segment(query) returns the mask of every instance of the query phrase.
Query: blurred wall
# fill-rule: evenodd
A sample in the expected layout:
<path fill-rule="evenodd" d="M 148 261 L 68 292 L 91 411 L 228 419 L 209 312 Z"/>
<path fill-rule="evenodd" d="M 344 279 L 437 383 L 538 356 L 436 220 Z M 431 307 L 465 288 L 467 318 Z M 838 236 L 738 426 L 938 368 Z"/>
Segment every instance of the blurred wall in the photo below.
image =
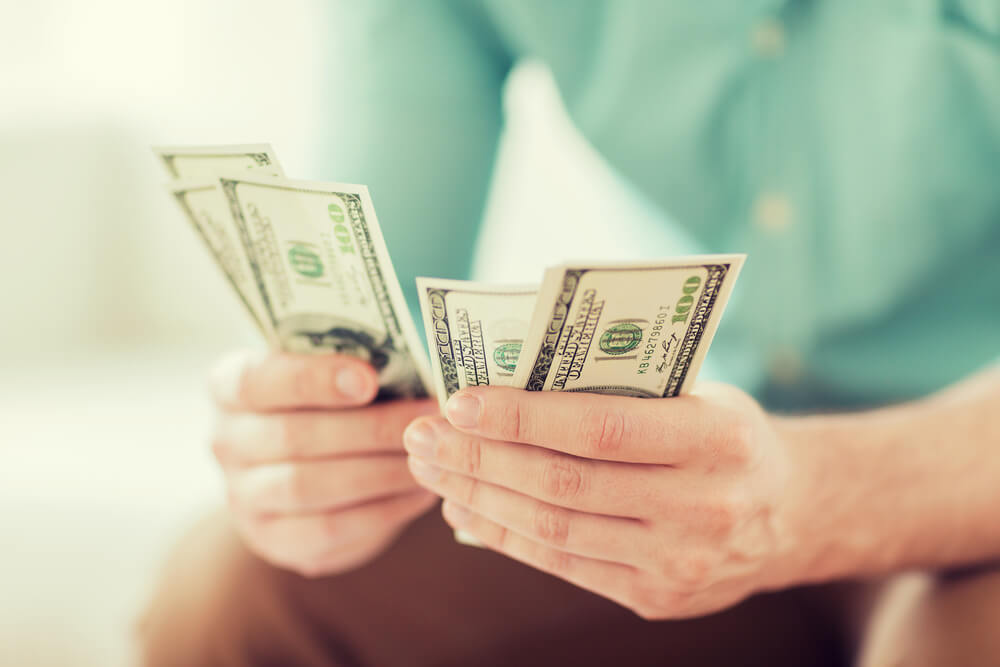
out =
<path fill-rule="evenodd" d="M 167 180 L 149 150 L 150 144 L 273 141 L 290 174 L 303 171 L 319 110 L 312 83 L 319 74 L 317 0 L 262 1 L 124 0 L 40 0 L 26 3 L 3 1 L 0 25 L 0 247 L 0 299 L 4 312 L 0 334 L 0 367 L 13 363 L 64 360 L 127 347 L 166 343 L 198 345 L 253 339 L 243 314 L 160 185 Z"/>
<path fill-rule="evenodd" d="M 0 505 L 0 665 L 130 665 L 137 620 L 167 547 L 193 518 L 222 500 L 217 474 L 206 443 L 213 419 L 201 377 L 210 360 L 224 348 L 258 340 L 236 300 L 163 188 L 166 177 L 150 151 L 151 144 L 273 141 L 290 173 L 304 173 L 319 107 L 313 93 L 319 72 L 320 0 L 237 1 L 0 0 Z"/>

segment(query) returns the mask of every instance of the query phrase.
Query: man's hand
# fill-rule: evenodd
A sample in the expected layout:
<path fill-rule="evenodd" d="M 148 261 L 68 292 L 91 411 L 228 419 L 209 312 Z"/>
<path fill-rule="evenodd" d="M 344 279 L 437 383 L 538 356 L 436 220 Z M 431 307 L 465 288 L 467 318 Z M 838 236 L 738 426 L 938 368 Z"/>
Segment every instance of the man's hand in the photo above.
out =
<path fill-rule="evenodd" d="M 400 434 L 417 416 L 436 413 L 436 404 L 431 400 L 399 401 L 370 405 L 377 392 L 376 372 L 365 363 L 345 356 L 303 356 L 271 353 L 266 356 L 241 354 L 222 360 L 211 376 L 211 388 L 219 413 L 212 448 L 224 472 L 230 505 L 238 526 L 250 548 L 267 561 L 309 576 L 337 573 L 363 564 L 387 546 L 403 527 L 434 504 L 436 497 L 416 485 L 408 470 Z"/>
<path fill-rule="evenodd" d="M 783 561 L 796 543 L 788 514 L 804 492 L 792 474 L 795 464 L 768 417 L 748 395 L 726 385 L 709 385 L 689 396 L 660 400 L 480 387 L 463 390 L 449 400 L 445 417 L 422 417 L 409 426 L 404 437 L 412 471 L 424 486 L 445 498 L 443 513 L 448 523 L 479 538 L 486 546 L 614 600 L 648 619 L 678 618 L 708 613 L 734 604 L 754 592 L 787 584 Z"/>

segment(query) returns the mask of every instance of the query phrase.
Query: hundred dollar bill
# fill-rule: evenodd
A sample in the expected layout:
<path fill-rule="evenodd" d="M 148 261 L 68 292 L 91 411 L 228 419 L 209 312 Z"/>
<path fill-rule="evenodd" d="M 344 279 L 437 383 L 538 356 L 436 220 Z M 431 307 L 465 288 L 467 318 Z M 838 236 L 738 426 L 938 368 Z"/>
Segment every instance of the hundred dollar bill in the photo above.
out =
<path fill-rule="evenodd" d="M 207 181 L 174 181 L 167 187 L 215 259 L 217 263 L 243 303 L 261 332 L 269 342 L 275 342 L 273 330 L 248 257 L 237 229 L 232 221 L 228 201 L 219 186 L 218 179 Z"/>
<path fill-rule="evenodd" d="M 172 179 L 197 179 L 214 178 L 224 174 L 239 174 L 250 171 L 256 176 L 265 175 L 283 177 L 284 173 L 271 146 L 265 143 L 257 144 L 237 145 L 153 147 L 153 151 L 157 154 Z"/>
<path fill-rule="evenodd" d="M 379 374 L 381 398 L 422 396 L 430 394 L 430 377 L 417 333 L 405 303 L 366 186 L 277 179 L 220 177 L 220 182 L 258 286 L 270 324 L 282 349 L 295 352 L 336 352 L 361 358 L 373 365 Z"/>
<path fill-rule="evenodd" d="M 416 280 L 438 398 L 443 405 L 452 394 L 467 386 L 486 385 L 511 385 L 537 295 L 537 286 L 503 286 L 472 282 L 420 277 Z"/>
<path fill-rule="evenodd" d="M 438 397 L 442 408 L 449 397 L 466 386 L 490 385 L 509 386 L 512 382 L 538 291 L 538 286 L 512 286 L 492 285 L 476 282 L 417 277 L 417 286 Z M 454 534 L 456 541 L 469 546 L 485 547 L 475 536 L 457 529 Z"/>
<path fill-rule="evenodd" d="M 628 264 L 571 264 L 549 269 L 545 275 L 513 385 L 530 390 L 594 392 L 639 397 L 672 397 L 690 390 L 709 347 L 746 255 L 706 255 Z"/>
<path fill-rule="evenodd" d="M 257 175 L 281 177 L 284 173 L 270 144 L 241 145 L 154 147 L 153 149 L 172 180 L 171 192 L 189 221 L 244 304 L 257 327 L 269 342 L 274 342 L 274 333 L 263 308 L 263 303 L 242 245 L 229 218 L 228 202 L 218 187 L 217 179 L 221 174 L 252 172 Z"/>

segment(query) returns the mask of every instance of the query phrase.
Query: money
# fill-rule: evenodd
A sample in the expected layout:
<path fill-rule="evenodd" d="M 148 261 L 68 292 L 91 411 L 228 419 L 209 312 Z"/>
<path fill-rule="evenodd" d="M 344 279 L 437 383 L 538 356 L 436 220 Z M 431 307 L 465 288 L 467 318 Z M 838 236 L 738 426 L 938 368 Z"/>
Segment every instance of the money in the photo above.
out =
<path fill-rule="evenodd" d="M 267 143 L 231 146 L 163 147 L 153 149 L 173 180 L 170 190 L 267 339 L 284 350 L 303 353 L 338 352 L 365 359 L 377 369 L 383 398 L 427 395 L 433 385 L 442 404 L 463 386 L 508 385 L 530 390 L 595 392 L 641 397 L 670 397 L 689 391 L 709 347 L 745 257 L 741 255 L 710 255 L 625 264 L 577 263 L 548 269 L 540 288 L 499 286 L 428 278 L 418 278 L 418 293 L 431 356 L 429 368 L 407 308 L 365 186 L 286 180 L 273 150 Z"/>
<path fill-rule="evenodd" d="M 464 387 L 484 385 L 509 386 L 512 382 L 537 295 L 537 286 L 501 286 L 476 282 L 417 277 L 417 288 L 434 375 L 436 391 L 442 409 L 450 396 Z M 465 531 L 455 530 L 455 541 L 469 546 L 484 547 L 481 541 Z"/>
<path fill-rule="evenodd" d="M 251 171 L 254 175 L 265 175 L 281 177 L 285 175 L 270 144 L 260 144 L 205 146 L 152 147 L 172 179 L 199 179 L 214 178 L 223 174 L 238 174 Z"/>
<path fill-rule="evenodd" d="M 265 338 L 274 343 L 275 336 L 248 257 L 237 229 L 232 221 L 228 202 L 216 179 L 205 182 L 174 181 L 168 188 L 212 255 Z"/>
<path fill-rule="evenodd" d="M 268 321 L 282 350 L 301 353 L 336 352 L 369 361 L 379 374 L 380 398 L 427 396 L 430 392 L 430 373 L 389 257 L 366 186 L 269 178 L 220 177 L 219 181 L 254 275 Z"/>
<path fill-rule="evenodd" d="M 689 391 L 706 354 L 746 255 L 705 255 L 627 264 L 572 264 L 552 268 L 546 271 L 513 382 L 514 386 L 533 391 L 579 391 L 639 397 L 672 397 Z"/>
<path fill-rule="evenodd" d="M 511 384 L 536 300 L 537 286 L 500 286 L 481 283 L 420 277 L 417 281 L 418 294 L 423 317 L 437 393 L 442 406 L 451 395 L 466 386 Z"/>
<path fill-rule="evenodd" d="M 255 325 L 269 342 L 274 342 L 274 332 L 269 322 L 244 249 L 230 218 L 228 204 L 217 183 L 218 176 L 227 173 L 253 173 L 257 175 L 281 177 L 284 173 L 271 146 L 263 143 L 246 145 L 154 147 L 154 151 L 172 180 L 169 190 L 246 308 Z"/>

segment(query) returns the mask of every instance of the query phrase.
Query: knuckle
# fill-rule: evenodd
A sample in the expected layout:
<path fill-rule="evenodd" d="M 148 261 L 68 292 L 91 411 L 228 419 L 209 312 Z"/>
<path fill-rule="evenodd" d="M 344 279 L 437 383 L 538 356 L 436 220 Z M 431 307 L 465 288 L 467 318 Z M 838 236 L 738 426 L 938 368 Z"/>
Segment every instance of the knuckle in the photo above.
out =
<path fill-rule="evenodd" d="M 226 488 L 226 497 L 227 505 L 236 517 L 254 522 L 254 527 L 260 527 L 257 522 L 259 518 L 258 513 L 259 499 L 251 492 L 247 490 L 243 484 L 238 483 L 228 482 Z"/>
<path fill-rule="evenodd" d="M 594 454 L 598 458 L 617 453 L 623 446 L 625 439 L 626 424 L 624 415 L 618 411 L 599 409 L 594 409 L 585 413 L 581 422 L 582 439 L 588 451 Z"/>
<path fill-rule="evenodd" d="M 218 463 L 222 464 L 229 460 L 230 456 L 230 444 L 227 437 L 222 433 L 217 431 L 211 435 L 209 443 L 212 454 Z"/>
<path fill-rule="evenodd" d="M 257 385 L 251 372 L 249 366 L 244 366 L 235 381 L 233 392 L 233 397 L 236 404 L 240 405 L 252 410 L 258 408 L 257 391 Z"/>
<path fill-rule="evenodd" d="M 570 571 L 573 561 L 572 555 L 567 552 L 555 549 L 547 548 L 542 551 L 540 557 L 542 569 L 549 572 L 563 574 Z"/>
<path fill-rule="evenodd" d="M 226 504 L 232 513 L 236 516 L 238 525 L 241 517 L 241 504 L 236 492 L 231 484 L 227 482 L 224 492 L 225 496 Z"/>
<path fill-rule="evenodd" d="M 748 419 L 737 417 L 723 430 L 718 448 L 721 452 L 724 459 L 741 466 L 749 465 L 754 462 L 757 452 L 757 439 L 756 426 Z"/>
<path fill-rule="evenodd" d="M 297 401 L 306 404 L 314 402 L 318 399 L 324 399 L 335 393 L 334 382 L 334 374 L 327 372 L 326 364 L 314 363 L 303 364 L 293 375 L 292 390 Z"/>
<path fill-rule="evenodd" d="M 500 412 L 499 417 L 501 421 L 498 425 L 498 431 L 503 438 L 517 442 L 525 442 L 530 440 L 530 425 L 528 415 L 520 399 L 515 399 L 506 403 Z"/>
<path fill-rule="evenodd" d="M 643 582 L 637 582 L 633 584 L 629 597 L 630 601 L 630 606 L 636 614 L 647 620 L 651 620 L 661 613 L 654 601 L 655 596 L 653 591 L 647 583 Z"/>
<path fill-rule="evenodd" d="M 717 532 L 723 534 L 729 534 L 740 526 L 750 512 L 750 504 L 745 495 L 741 493 L 731 492 L 719 498 L 708 506 L 707 510 L 710 524 L 715 527 Z"/>
<path fill-rule="evenodd" d="M 281 562 L 273 555 L 269 545 L 261 541 L 257 535 L 250 528 L 245 528 L 241 531 L 245 545 L 254 555 L 271 564 L 280 567 L 287 567 L 287 564 Z"/>
<path fill-rule="evenodd" d="M 287 455 L 292 456 L 300 455 L 308 450 L 312 434 L 310 422 L 307 416 L 291 414 L 277 418 L 277 437 L 280 450 Z"/>
<path fill-rule="evenodd" d="M 575 498 L 582 494 L 584 490 L 584 478 L 579 466 L 563 456 L 553 455 L 548 457 L 543 467 L 541 479 L 541 487 L 544 494 L 551 498 L 565 501 Z"/>
<path fill-rule="evenodd" d="M 216 403 L 222 405 L 232 402 L 239 404 L 243 403 L 242 399 L 246 389 L 246 378 L 249 365 L 247 361 L 248 354 L 243 350 L 225 355 L 212 366 L 207 376 L 206 381 L 210 394 Z"/>
<path fill-rule="evenodd" d="M 511 535 L 509 530 L 507 528 L 498 525 L 495 539 L 493 542 L 493 548 L 499 551 L 505 551 L 508 549 Z"/>
<path fill-rule="evenodd" d="M 533 519 L 534 534 L 543 541 L 559 546 L 565 545 L 568 541 L 570 530 L 570 521 L 569 514 L 566 510 L 544 503 L 537 503 Z"/>
<path fill-rule="evenodd" d="M 681 610 L 685 596 L 674 591 L 668 590 L 659 585 L 643 582 L 634 586 L 631 597 L 633 601 L 632 610 L 645 620 L 660 620 L 676 616 Z"/>
<path fill-rule="evenodd" d="M 673 567 L 673 578 L 683 590 L 699 590 L 705 587 L 708 581 L 712 566 L 710 559 L 700 555 L 689 555 L 677 561 Z"/>
<path fill-rule="evenodd" d="M 478 502 L 481 489 L 481 484 L 479 480 L 475 478 L 469 478 L 464 485 L 464 488 L 460 495 L 462 499 L 461 504 L 467 507 L 477 507 L 477 501 Z"/>
<path fill-rule="evenodd" d="M 366 524 L 365 531 L 367 535 L 372 536 L 380 534 L 384 532 L 389 532 L 406 523 L 419 505 L 414 504 L 398 505 L 386 505 L 377 509 L 371 521 Z"/>
<path fill-rule="evenodd" d="M 690 616 L 697 600 L 697 591 L 693 592 L 676 591 L 671 594 L 669 610 L 672 616 L 676 618 L 684 618 Z"/>
<path fill-rule="evenodd" d="M 288 470 L 285 481 L 285 494 L 292 505 L 301 507 L 309 505 L 311 498 L 311 486 L 308 475 L 302 466 L 297 465 L 293 465 Z"/>
<path fill-rule="evenodd" d="M 227 379 L 214 383 L 212 388 L 214 400 L 219 408 L 223 411 L 235 408 L 253 411 L 257 408 L 257 383 L 250 363 L 242 363 L 237 366 L 234 362 L 224 362 L 231 366 L 230 370 L 224 372 Z M 216 371 L 221 375 L 224 371 Z"/>
<path fill-rule="evenodd" d="M 255 517 L 244 517 L 238 523 L 240 533 L 249 549 L 254 553 L 268 561 L 273 550 L 273 545 L 271 540 L 262 520 Z"/>
<path fill-rule="evenodd" d="M 320 542 L 324 547 L 337 540 L 343 539 L 345 533 L 347 529 L 345 518 L 341 513 L 327 513 L 322 516 L 319 522 L 319 526 Z"/>
<path fill-rule="evenodd" d="M 297 563 L 288 557 L 267 548 L 254 548 L 251 544 L 251 551 L 260 559 L 270 565 L 281 570 L 286 570 L 298 574 L 299 572 Z"/>
<path fill-rule="evenodd" d="M 471 477 L 479 477 L 482 467 L 482 443 L 478 438 L 472 437 L 467 437 L 459 449 L 461 461 L 460 463 L 462 471 L 467 475 Z M 440 456 L 443 452 L 435 452 Z"/>
<path fill-rule="evenodd" d="M 710 519 L 710 525 L 713 526 L 717 534 L 725 535 L 733 530 L 737 522 L 735 511 L 729 504 L 720 503 L 713 506 L 709 509 Z"/>
<path fill-rule="evenodd" d="M 321 577 L 327 573 L 328 567 L 323 558 L 318 556 L 314 556 L 305 559 L 294 568 L 299 575 L 306 578 L 313 579 Z"/>
<path fill-rule="evenodd" d="M 655 621 L 663 619 L 663 614 L 658 609 L 641 605 L 636 606 L 633 606 L 632 611 L 643 620 L 648 621 Z"/>
<path fill-rule="evenodd" d="M 319 577 L 318 568 L 312 563 L 307 561 L 298 565 L 293 568 L 296 574 L 307 579 L 313 579 Z"/>

